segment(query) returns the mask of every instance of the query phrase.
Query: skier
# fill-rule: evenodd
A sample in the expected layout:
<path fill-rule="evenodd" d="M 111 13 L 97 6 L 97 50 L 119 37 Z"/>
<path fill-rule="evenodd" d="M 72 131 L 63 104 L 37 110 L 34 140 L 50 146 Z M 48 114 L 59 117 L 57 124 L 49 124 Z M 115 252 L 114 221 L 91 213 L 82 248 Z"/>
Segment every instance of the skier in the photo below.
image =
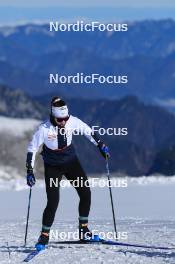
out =
<path fill-rule="evenodd" d="M 85 186 L 85 184 L 88 180 L 86 175 L 76 155 L 72 142 L 72 136 L 75 131 L 86 136 L 90 141 L 98 147 L 104 158 L 109 157 L 109 151 L 107 146 L 103 142 L 99 140 L 97 135 L 93 133 L 92 129 L 86 124 L 76 117 L 69 115 L 68 108 L 65 101 L 56 96 L 51 99 L 51 108 L 50 119 L 42 123 L 41 124 L 33 136 L 32 141 L 29 143 L 26 163 L 27 171 L 27 183 L 31 188 L 35 183 L 35 177 L 33 171 L 36 153 L 38 152 L 40 146 L 43 145 L 42 155 L 44 163 L 45 175 L 45 181 L 47 197 L 47 204 L 43 213 L 41 234 L 36 245 L 47 245 L 49 241 L 49 234 L 51 226 L 52 226 L 59 201 L 59 186 L 50 185 L 50 179 L 57 179 L 60 184 L 63 174 L 72 184 L 74 180 L 81 180 L 81 187 L 75 187 L 80 199 L 79 206 L 79 236 L 81 241 L 92 237 L 92 233 L 88 230 L 88 218 L 91 202 L 91 192 L 89 187 Z M 83 186 L 82 183 L 82 178 L 83 180 Z"/>

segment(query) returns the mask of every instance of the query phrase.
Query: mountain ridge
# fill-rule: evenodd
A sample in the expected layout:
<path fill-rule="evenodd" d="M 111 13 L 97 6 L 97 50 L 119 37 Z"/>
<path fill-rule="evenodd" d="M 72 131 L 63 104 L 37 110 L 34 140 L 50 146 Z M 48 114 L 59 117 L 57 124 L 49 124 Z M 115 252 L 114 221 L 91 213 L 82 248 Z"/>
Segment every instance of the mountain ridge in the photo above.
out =
<path fill-rule="evenodd" d="M 135 95 L 143 101 L 155 103 L 165 100 L 170 100 L 174 97 L 174 93 L 175 51 L 175 21 L 170 19 L 165 20 L 148 20 L 130 23 L 128 32 L 112 34 L 97 32 L 85 33 L 87 32 L 66 32 L 50 34 L 49 29 L 49 25 L 32 25 L 18 26 L 14 28 L 8 27 L 9 33 L 4 26 L 0 28 L 0 82 L 8 86 L 22 89 L 33 97 L 55 91 L 64 94 L 68 97 L 92 99 L 98 99 L 102 98 L 113 99 L 117 99 L 130 94 Z M 117 87 L 114 85 L 76 85 L 74 84 L 53 86 L 49 84 L 49 73 L 56 72 L 65 75 L 71 75 L 81 71 L 86 74 L 95 73 L 110 75 L 128 75 L 129 83 L 124 87 Z"/>
<path fill-rule="evenodd" d="M 91 126 L 98 126 L 106 129 L 109 127 L 118 129 L 121 128 L 128 128 L 128 136 L 111 136 L 105 135 L 100 137 L 110 148 L 111 155 L 110 164 L 112 173 L 113 172 L 134 176 L 149 175 L 153 170 L 161 172 L 160 161 L 158 166 L 154 164 L 158 154 L 164 152 L 174 146 L 173 142 L 175 127 L 175 115 L 158 106 L 151 105 L 141 102 L 136 96 L 128 96 L 118 100 L 90 100 L 68 99 L 64 97 L 68 105 L 70 114 L 78 117 L 87 123 Z M 0 85 L 0 114 L 5 116 L 25 118 L 33 118 L 41 120 L 48 118 L 49 112 L 49 103 L 52 96 L 42 97 L 34 100 L 27 95 L 20 91 L 15 91 Z M 90 144 L 84 137 L 74 137 L 74 141 L 77 153 L 85 169 L 90 173 L 103 173 L 103 159 L 96 148 Z M 15 144 L 16 148 L 20 148 L 14 153 L 25 153 L 25 149 L 21 150 L 21 146 L 16 144 L 16 139 L 12 137 L 9 142 L 8 136 L 1 133 L 2 149 L 5 143 L 6 151 L 11 148 L 7 147 L 8 144 Z M 31 136 L 27 133 L 23 141 L 23 146 L 27 144 Z M 166 163 L 166 158 L 169 159 L 169 154 L 163 156 L 162 164 Z M 16 157 L 12 158 L 13 153 L 7 154 L 11 157 L 10 160 L 16 160 Z M 19 158 L 19 165 L 17 162 L 16 166 L 21 166 L 21 158 Z M 171 174 L 168 170 L 167 173 L 172 175 L 173 171 L 171 169 Z M 165 131 L 165 123 L 166 125 L 166 134 Z M 91 161 L 91 166 L 88 165 Z M 91 157 L 97 157 L 94 159 Z"/>

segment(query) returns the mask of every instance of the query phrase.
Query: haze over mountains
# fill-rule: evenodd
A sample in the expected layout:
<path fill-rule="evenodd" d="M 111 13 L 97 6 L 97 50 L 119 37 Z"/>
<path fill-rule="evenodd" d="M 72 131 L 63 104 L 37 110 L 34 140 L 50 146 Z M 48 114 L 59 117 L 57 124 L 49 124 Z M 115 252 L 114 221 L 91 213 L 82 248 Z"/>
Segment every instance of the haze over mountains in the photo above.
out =
<path fill-rule="evenodd" d="M 111 136 L 105 135 L 100 137 L 104 142 L 109 145 L 111 156 L 110 164 L 112 172 L 120 173 L 123 175 L 130 175 L 134 176 L 147 175 L 154 173 L 162 173 L 166 175 L 173 175 L 175 171 L 174 161 L 175 145 L 174 141 L 175 135 L 175 118 L 174 114 L 168 112 L 160 107 L 156 106 L 147 105 L 140 101 L 135 96 L 128 96 L 118 100 L 111 101 L 107 100 L 67 99 L 68 106 L 71 114 L 77 116 L 86 122 L 91 126 L 98 126 L 104 128 L 128 128 L 128 136 L 117 135 Z M 40 120 L 46 119 L 49 114 L 49 104 L 50 96 L 44 96 L 37 100 L 32 99 L 27 95 L 20 91 L 14 91 L 4 86 L 0 88 L 0 115 L 18 118 L 22 118 L 17 123 L 22 128 L 25 124 L 25 118 L 36 118 Z M 33 127 L 18 140 L 15 131 L 19 128 L 13 127 L 13 123 L 9 118 L 9 123 L 11 123 L 10 137 L 3 129 L 0 132 L 1 144 L 0 165 L 5 165 L 8 159 L 8 165 L 14 166 L 25 173 L 25 161 L 26 149 Z M 79 157 L 87 172 L 92 173 L 104 173 L 104 161 L 97 149 L 84 138 L 75 136 L 74 141 Z M 42 172 L 42 166 L 40 162 L 38 166 L 38 171 Z M 11 150 L 11 145 L 15 147 L 15 152 Z M 2 127 L 4 121 L 2 120 Z"/>
<path fill-rule="evenodd" d="M 174 96 L 175 60 L 175 21 L 171 20 L 153 21 L 134 22 L 130 23 L 128 32 L 109 33 L 107 32 L 49 32 L 49 25 L 29 25 L 13 27 L 0 27 L 0 82 L 14 88 L 19 88 L 32 95 L 41 95 L 45 93 L 54 92 L 64 94 L 68 97 L 94 99 L 105 98 L 112 99 L 121 97 L 130 94 L 135 95 L 145 101 L 165 103 Z M 67 85 L 49 85 L 49 73 L 57 73 L 65 75 L 75 74 L 78 72 L 82 72 L 86 74 L 92 73 L 124 75 L 128 75 L 129 82 L 126 86 L 106 85 L 77 85 L 73 84 Z"/>
<path fill-rule="evenodd" d="M 175 115 L 156 105 L 161 104 L 170 110 L 174 109 L 175 51 L 175 21 L 171 20 L 163 21 L 146 21 L 129 23 L 129 32 L 112 34 L 95 32 L 91 33 L 76 33 L 49 33 L 49 25 L 29 25 L 14 27 L 0 27 L 0 115 L 21 118 L 21 126 L 24 118 L 34 118 L 40 120 L 45 119 L 49 113 L 49 100 L 54 95 L 59 95 L 64 97 L 68 103 L 71 113 L 78 116 L 89 124 L 106 128 L 111 127 L 119 128 L 128 127 L 128 136 L 105 136 L 101 138 L 109 145 L 111 153 L 111 171 L 136 176 L 154 173 L 161 173 L 172 176 L 175 172 L 174 160 L 175 146 L 174 140 L 175 136 Z M 129 78 L 129 83 L 121 87 L 102 85 L 89 86 L 85 85 L 69 85 L 51 86 L 48 82 L 48 76 L 50 72 L 64 74 L 74 74 L 78 72 L 109 74 L 127 74 Z M 23 144 L 16 144 L 16 137 L 11 136 L 10 141 L 8 136 L 1 132 L 1 138 L 3 154 L 0 165 L 5 165 L 8 159 L 12 166 L 16 160 L 16 167 L 25 170 L 20 165 L 26 162 L 23 154 L 26 150 L 24 147 L 29 139 L 29 135 L 25 135 L 22 140 Z M 104 172 L 104 164 L 102 158 L 97 154 L 97 150 L 84 139 L 75 138 L 78 154 L 84 166 L 88 172 Z M 15 153 L 11 153 L 9 144 L 15 144 Z M 20 153 L 20 157 L 15 158 L 16 152 Z M 4 154 L 7 148 L 9 153 Z"/>

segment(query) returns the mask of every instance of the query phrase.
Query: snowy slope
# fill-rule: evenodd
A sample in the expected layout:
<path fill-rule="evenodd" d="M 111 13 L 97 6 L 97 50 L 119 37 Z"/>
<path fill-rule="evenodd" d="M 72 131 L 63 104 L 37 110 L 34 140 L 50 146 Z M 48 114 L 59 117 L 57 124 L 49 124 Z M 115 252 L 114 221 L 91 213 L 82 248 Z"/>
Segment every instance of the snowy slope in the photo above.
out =
<path fill-rule="evenodd" d="M 113 192 L 118 232 L 127 232 L 128 237 L 127 241 L 123 240 L 121 242 L 129 242 L 140 243 L 150 245 L 175 247 L 175 212 L 173 205 L 175 198 L 175 177 L 160 177 L 155 176 L 151 177 L 130 178 L 126 177 L 127 184 L 127 188 L 113 188 Z M 46 198 L 43 180 L 37 180 L 37 183 L 32 192 L 32 199 L 27 249 L 23 249 L 27 205 L 29 189 L 26 185 L 24 176 L 19 174 L 15 168 L 5 164 L 0 166 L 0 254 L 0 263 L 4 264 L 8 263 L 19 264 L 32 249 L 39 235 L 41 224 L 42 213 L 46 203 Z M 149 249 L 143 249 L 102 245 L 60 245 L 52 238 L 49 249 L 34 259 L 31 263 L 63 264 L 64 263 L 103 264 L 108 263 L 131 264 L 166 264 L 175 264 L 175 250 L 166 251 Z M 53 227 L 54 231 L 62 232 L 77 231 L 78 205 L 78 198 L 76 192 L 71 187 L 66 187 L 61 189 L 61 197 L 60 204 Z M 109 191 L 107 187 L 103 188 L 96 187 L 92 191 L 92 206 L 89 221 L 91 230 L 106 231 L 113 231 L 112 217 L 110 204 Z M 31 120 L 12 119 L 0 117 L 0 121 L 4 125 L 0 129 L 0 134 L 9 134 L 15 137 L 22 138 L 28 130 L 32 130 L 38 125 L 39 121 Z M 124 178 L 117 178 L 119 182 Z"/>
<path fill-rule="evenodd" d="M 175 219 L 175 211 L 172 206 L 175 199 L 175 192 L 174 194 L 175 183 L 174 178 L 158 180 L 158 182 L 155 177 L 143 184 L 144 178 L 138 180 L 130 181 L 127 188 L 113 188 L 113 190 L 118 232 L 127 232 L 128 236 L 127 241 L 121 240 L 123 242 L 127 242 L 140 243 L 150 245 L 175 247 L 175 227 L 174 223 Z M 0 227 L 0 263 L 20 263 L 31 250 L 39 235 L 42 213 L 46 203 L 45 189 L 38 183 L 38 188 L 33 188 L 27 250 L 23 248 L 25 224 L 28 195 L 29 190 L 14 191 L 8 190 L 0 191 L 0 206 L 1 210 Z M 175 264 L 175 250 L 166 251 L 149 249 L 143 249 L 102 245 L 69 245 L 57 244 L 58 240 L 52 238 L 49 249 L 38 256 L 30 263 L 48 263 L 57 264 L 70 263 L 101 264 L 110 263 L 129 264 L 133 263 L 140 264 L 166 264 L 164 263 Z M 108 232 L 113 230 L 109 193 L 108 188 L 99 188 L 97 187 L 92 189 L 92 207 L 90 215 L 89 224 L 91 229 Z M 53 227 L 53 231 L 77 231 L 78 205 L 78 198 L 76 192 L 71 188 L 63 188 L 61 191 L 61 197 L 60 204 Z M 11 258 L 9 261 L 9 249 Z"/>
<path fill-rule="evenodd" d="M 52 241 L 49 249 L 43 252 L 30 262 L 32 263 L 41 264 L 80 264 L 87 264 L 91 263 L 96 264 L 104 264 L 108 263 L 119 264 L 169 264 L 174 264 L 175 253 L 173 250 L 167 251 L 144 249 L 121 247 L 102 245 L 61 245 L 56 243 L 56 241 Z M 1 235 L 7 239 L 1 240 L 0 247 L 1 253 L 0 264 L 14 263 L 20 263 L 33 248 L 32 246 L 34 242 L 33 238 L 37 239 L 35 234 L 38 232 L 38 223 L 33 221 L 31 222 L 27 249 L 22 248 L 24 238 L 20 235 L 24 232 L 24 222 L 18 223 L 9 222 L 3 224 L 3 230 L 1 224 Z M 160 221 L 146 221 L 142 220 L 139 224 L 135 219 L 119 222 L 120 228 L 127 229 L 132 232 L 130 239 L 131 242 L 144 243 L 151 245 L 163 245 L 172 246 L 170 240 L 174 235 L 173 221 L 166 222 Z M 75 229 L 77 225 L 73 222 L 57 223 L 57 228 L 64 230 Z M 104 221 L 97 224 L 96 227 L 100 226 L 103 230 L 107 230 L 112 223 Z M 9 254 L 6 240 L 10 240 L 9 244 L 9 248 L 11 252 L 9 261 Z"/>

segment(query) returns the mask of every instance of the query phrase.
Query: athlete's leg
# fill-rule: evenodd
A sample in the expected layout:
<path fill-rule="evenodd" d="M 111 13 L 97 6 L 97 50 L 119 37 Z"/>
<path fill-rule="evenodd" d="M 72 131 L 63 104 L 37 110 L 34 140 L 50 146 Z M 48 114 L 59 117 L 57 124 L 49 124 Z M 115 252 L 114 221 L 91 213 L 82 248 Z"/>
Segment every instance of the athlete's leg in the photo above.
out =
<path fill-rule="evenodd" d="M 62 174 L 57 166 L 52 166 L 45 164 L 45 181 L 47 197 L 47 204 L 45 209 L 43 213 L 42 225 L 42 232 L 46 232 L 47 230 L 49 231 L 51 226 L 52 226 L 55 216 L 56 211 L 58 206 L 59 200 L 59 193 L 60 183 L 62 176 Z"/>
<path fill-rule="evenodd" d="M 67 168 L 65 176 L 71 183 L 73 186 L 73 183 L 76 179 L 76 183 L 78 180 L 78 186 L 76 187 L 75 188 L 78 194 L 80 199 L 79 206 L 79 216 L 81 217 L 88 218 L 90 210 L 91 202 L 91 193 L 87 176 L 86 175 L 78 159 L 75 159 L 72 163 L 71 162 Z"/>
<path fill-rule="evenodd" d="M 91 237 L 92 235 L 88 228 L 88 218 L 90 210 L 91 202 L 91 193 L 89 185 L 88 179 L 78 159 L 75 159 L 68 167 L 67 172 L 65 175 L 66 177 L 71 183 L 75 188 L 78 194 L 80 199 L 79 206 L 79 237 L 80 239 L 84 239 L 88 237 Z M 74 183 L 74 181 L 78 182 L 78 186 L 75 187 L 73 183 Z"/>

